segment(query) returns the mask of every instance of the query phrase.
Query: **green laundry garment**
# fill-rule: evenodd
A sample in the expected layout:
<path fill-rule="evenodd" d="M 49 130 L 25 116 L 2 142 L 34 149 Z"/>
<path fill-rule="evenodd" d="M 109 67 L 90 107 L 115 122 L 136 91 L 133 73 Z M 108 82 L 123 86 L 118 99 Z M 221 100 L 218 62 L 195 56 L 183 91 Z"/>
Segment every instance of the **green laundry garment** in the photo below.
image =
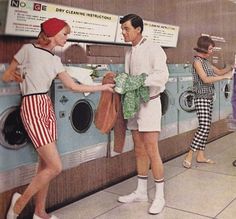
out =
<path fill-rule="evenodd" d="M 144 86 L 144 83 L 147 76 L 144 72 L 140 75 L 135 76 L 131 75 L 127 75 L 126 73 L 120 73 L 115 79 L 118 85 L 119 83 L 120 85 L 119 80 L 123 80 L 124 76 L 126 77 L 125 82 L 123 88 L 121 98 L 122 96 L 122 101 L 124 118 L 127 119 L 133 118 L 135 114 L 139 109 L 142 101 L 145 102 L 149 101 L 150 97 L 149 96 L 149 88 Z"/>

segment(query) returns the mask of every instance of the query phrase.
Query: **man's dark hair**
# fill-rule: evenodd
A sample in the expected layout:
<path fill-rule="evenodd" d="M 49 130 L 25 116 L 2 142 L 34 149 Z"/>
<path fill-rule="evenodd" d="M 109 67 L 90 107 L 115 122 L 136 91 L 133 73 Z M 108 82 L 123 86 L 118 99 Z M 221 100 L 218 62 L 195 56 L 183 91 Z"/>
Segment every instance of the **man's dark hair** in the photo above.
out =
<path fill-rule="evenodd" d="M 141 29 L 141 34 L 143 30 L 143 21 L 141 17 L 135 14 L 130 14 L 123 16 L 120 20 L 120 24 L 126 23 L 125 22 L 130 20 L 131 21 L 131 25 L 135 28 L 140 27 Z"/>

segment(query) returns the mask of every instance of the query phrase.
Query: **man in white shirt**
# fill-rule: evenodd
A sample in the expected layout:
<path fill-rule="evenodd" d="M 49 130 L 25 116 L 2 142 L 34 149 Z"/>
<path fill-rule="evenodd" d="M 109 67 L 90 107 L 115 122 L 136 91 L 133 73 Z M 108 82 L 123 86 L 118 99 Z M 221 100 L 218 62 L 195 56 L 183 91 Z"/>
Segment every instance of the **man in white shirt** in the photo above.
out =
<path fill-rule="evenodd" d="M 132 132 L 134 144 L 138 177 L 138 184 L 135 191 L 128 195 L 119 197 L 117 201 L 124 203 L 129 203 L 139 201 L 148 201 L 147 188 L 148 170 L 149 172 L 149 164 L 151 164 L 152 171 L 156 186 L 156 192 L 155 197 L 149 210 L 149 214 L 157 214 L 161 212 L 165 205 L 164 192 L 164 180 L 163 165 L 158 148 L 158 140 L 161 128 L 161 108 L 160 93 L 164 91 L 166 83 L 169 75 L 166 63 L 166 55 L 163 49 L 157 44 L 151 42 L 142 36 L 143 26 L 143 22 L 142 18 L 134 14 L 129 14 L 123 17 L 122 17 L 120 21 L 122 32 L 125 42 L 132 42 L 132 47 L 127 52 L 125 58 L 125 71 L 132 75 L 138 75 L 145 73 L 148 75 L 145 81 L 145 86 L 149 86 L 150 96 L 150 100 L 146 103 L 141 103 L 140 108 L 133 118 L 129 119 L 127 126 Z"/>

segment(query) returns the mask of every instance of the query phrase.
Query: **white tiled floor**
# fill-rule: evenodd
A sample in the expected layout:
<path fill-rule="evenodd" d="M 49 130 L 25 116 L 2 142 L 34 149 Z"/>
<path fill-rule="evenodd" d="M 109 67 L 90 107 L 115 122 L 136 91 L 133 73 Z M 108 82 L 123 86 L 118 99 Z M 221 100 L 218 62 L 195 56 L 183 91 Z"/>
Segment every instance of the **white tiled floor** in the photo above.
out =
<path fill-rule="evenodd" d="M 186 169 L 182 167 L 182 161 L 185 155 L 179 157 L 168 162 L 164 163 L 165 171 L 165 190 L 166 206 L 162 212 L 158 215 L 149 215 L 147 212 L 154 195 L 155 189 L 152 177 L 149 177 L 148 187 L 150 202 L 123 204 L 117 202 L 117 197 L 128 193 L 134 190 L 136 186 L 137 178 L 134 177 L 87 197 L 52 213 L 56 215 L 61 219 L 141 219 L 155 218 L 164 219 L 202 219 L 206 218 L 223 219 L 236 219 L 236 168 L 231 164 L 236 158 L 236 133 L 232 133 L 222 138 L 208 144 L 206 152 L 207 156 L 216 161 L 215 165 L 193 163 L 192 169 Z"/>

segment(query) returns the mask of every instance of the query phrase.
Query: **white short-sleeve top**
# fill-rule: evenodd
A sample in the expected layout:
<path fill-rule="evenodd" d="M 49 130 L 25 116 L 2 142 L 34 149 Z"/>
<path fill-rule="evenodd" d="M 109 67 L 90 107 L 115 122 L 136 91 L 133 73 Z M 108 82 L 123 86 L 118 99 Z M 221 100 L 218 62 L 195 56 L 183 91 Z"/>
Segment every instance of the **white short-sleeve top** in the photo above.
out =
<path fill-rule="evenodd" d="M 39 47 L 33 44 L 25 44 L 15 55 L 14 57 L 20 65 L 20 70 L 24 80 L 21 84 L 21 91 L 23 96 L 28 95 L 34 94 L 47 93 L 49 90 L 53 80 L 58 75 L 56 74 L 60 73 L 66 70 L 65 69 L 62 63 L 60 58 L 49 51 Z"/>

